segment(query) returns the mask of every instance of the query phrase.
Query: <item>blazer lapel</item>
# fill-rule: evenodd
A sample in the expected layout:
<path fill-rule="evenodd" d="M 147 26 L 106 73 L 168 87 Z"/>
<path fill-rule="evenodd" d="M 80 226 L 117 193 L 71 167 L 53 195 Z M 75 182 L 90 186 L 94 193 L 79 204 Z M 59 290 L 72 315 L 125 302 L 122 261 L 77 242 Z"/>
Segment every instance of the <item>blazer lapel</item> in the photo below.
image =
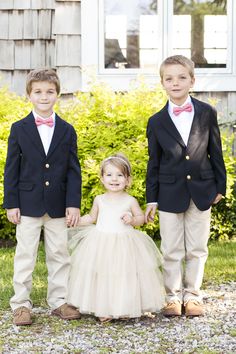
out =
<path fill-rule="evenodd" d="M 65 130 L 66 125 L 64 121 L 57 115 L 55 117 L 55 126 L 53 135 L 52 139 L 47 156 L 51 155 L 57 146 L 61 141 L 66 132 L 66 128 Z"/>
<path fill-rule="evenodd" d="M 46 156 L 40 136 L 38 132 L 37 126 L 36 126 L 34 117 L 32 113 L 32 111 L 25 120 L 24 118 L 23 124 L 23 128 L 28 135 L 32 142 L 35 146 L 40 152 L 44 157 Z"/>
<path fill-rule="evenodd" d="M 201 129 L 202 131 L 201 124 L 201 119 L 200 119 L 202 115 L 202 108 L 198 101 L 193 98 L 191 98 L 194 106 L 194 116 L 190 132 L 187 146 L 188 146 L 189 149 L 192 145 L 195 145 L 195 141 L 199 139 L 199 134 L 201 134 Z"/>
<path fill-rule="evenodd" d="M 168 112 L 168 102 L 165 107 L 158 113 L 161 114 L 161 123 L 162 125 L 168 132 L 178 143 L 184 147 L 186 147 L 186 146 L 181 136 L 171 118 Z"/>

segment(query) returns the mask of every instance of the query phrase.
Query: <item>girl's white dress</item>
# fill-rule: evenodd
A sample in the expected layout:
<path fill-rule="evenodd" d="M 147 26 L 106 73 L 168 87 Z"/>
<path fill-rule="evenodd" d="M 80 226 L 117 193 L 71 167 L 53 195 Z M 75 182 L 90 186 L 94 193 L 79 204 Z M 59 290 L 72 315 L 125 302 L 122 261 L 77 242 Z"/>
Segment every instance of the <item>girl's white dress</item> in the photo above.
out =
<path fill-rule="evenodd" d="M 69 242 L 69 247 L 71 251 L 71 269 L 68 292 L 68 303 L 78 307 L 81 313 L 92 314 L 98 317 L 110 317 L 114 318 L 125 317 L 139 317 L 146 312 L 155 312 L 161 309 L 164 303 L 164 290 L 161 273 L 159 267 L 162 261 L 161 255 L 151 237 L 122 222 L 121 217 L 125 212 L 130 212 L 132 197 L 127 194 L 118 201 L 108 201 L 103 194 L 98 197 L 99 212 L 96 225 L 79 227 Z"/>

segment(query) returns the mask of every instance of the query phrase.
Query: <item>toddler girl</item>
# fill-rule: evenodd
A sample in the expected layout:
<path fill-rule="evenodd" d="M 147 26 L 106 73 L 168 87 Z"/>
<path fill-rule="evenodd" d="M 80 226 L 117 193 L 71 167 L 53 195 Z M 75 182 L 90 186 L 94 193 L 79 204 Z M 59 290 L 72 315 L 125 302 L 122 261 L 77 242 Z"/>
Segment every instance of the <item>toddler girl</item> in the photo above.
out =
<path fill-rule="evenodd" d="M 121 153 L 107 158 L 101 163 L 101 181 L 105 187 L 106 193 L 95 197 L 90 213 L 81 217 L 79 225 L 81 226 L 70 240 L 69 244 L 71 251 L 71 270 L 69 283 L 68 302 L 79 308 L 81 313 L 92 314 L 99 317 L 101 321 L 108 321 L 114 318 L 132 318 L 139 317 L 146 312 L 156 312 L 162 308 L 164 301 L 164 290 L 161 273 L 159 269 L 161 262 L 161 256 L 151 237 L 133 228 L 144 224 L 144 215 L 136 199 L 126 192 L 126 188 L 130 185 L 131 177 L 131 169 L 129 161 Z"/>

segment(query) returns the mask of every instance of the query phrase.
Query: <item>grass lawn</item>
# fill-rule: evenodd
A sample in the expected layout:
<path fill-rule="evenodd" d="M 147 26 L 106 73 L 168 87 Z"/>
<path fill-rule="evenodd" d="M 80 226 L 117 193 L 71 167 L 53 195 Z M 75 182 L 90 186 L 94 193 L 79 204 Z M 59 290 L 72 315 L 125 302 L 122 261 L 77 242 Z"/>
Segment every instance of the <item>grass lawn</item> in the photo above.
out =
<path fill-rule="evenodd" d="M 209 242 L 209 255 L 205 269 L 205 272 L 203 288 L 210 284 L 218 284 L 230 281 L 236 281 L 235 263 L 236 257 L 236 242 Z M 9 308 L 9 300 L 13 293 L 12 283 L 13 269 L 13 261 L 15 248 L 0 248 L 0 270 L 1 268 L 0 287 L 1 291 L 0 306 L 1 310 Z M 41 242 L 38 254 L 38 258 L 33 277 L 33 281 L 32 300 L 35 306 L 47 306 L 46 302 L 47 280 L 47 272 L 45 264 L 45 256 L 42 243 Z"/>

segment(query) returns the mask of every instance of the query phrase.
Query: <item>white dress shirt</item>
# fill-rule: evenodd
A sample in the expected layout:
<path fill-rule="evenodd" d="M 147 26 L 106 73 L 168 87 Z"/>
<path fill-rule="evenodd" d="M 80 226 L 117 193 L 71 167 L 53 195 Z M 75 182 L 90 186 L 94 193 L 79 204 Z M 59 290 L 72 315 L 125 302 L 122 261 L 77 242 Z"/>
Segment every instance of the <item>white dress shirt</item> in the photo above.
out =
<path fill-rule="evenodd" d="M 171 118 L 182 138 L 186 146 L 187 146 L 188 141 L 192 124 L 194 115 L 194 107 L 193 107 L 190 96 L 188 96 L 188 97 L 184 103 L 180 106 L 175 105 L 174 103 L 169 100 L 168 111 L 169 114 Z M 174 107 L 181 107 L 188 103 L 192 105 L 192 111 L 190 112 L 183 111 L 178 115 L 174 115 L 173 110 Z"/>
<path fill-rule="evenodd" d="M 45 154 L 47 155 L 51 142 L 54 131 L 55 123 L 55 112 L 54 112 L 49 116 L 53 118 L 54 125 L 52 126 L 54 127 L 50 127 L 45 124 L 44 124 L 37 126 L 38 131 L 44 148 Z M 34 111 L 32 111 L 34 118 L 39 117 L 43 119 L 47 119 L 44 117 L 42 117 L 39 115 Z"/>

